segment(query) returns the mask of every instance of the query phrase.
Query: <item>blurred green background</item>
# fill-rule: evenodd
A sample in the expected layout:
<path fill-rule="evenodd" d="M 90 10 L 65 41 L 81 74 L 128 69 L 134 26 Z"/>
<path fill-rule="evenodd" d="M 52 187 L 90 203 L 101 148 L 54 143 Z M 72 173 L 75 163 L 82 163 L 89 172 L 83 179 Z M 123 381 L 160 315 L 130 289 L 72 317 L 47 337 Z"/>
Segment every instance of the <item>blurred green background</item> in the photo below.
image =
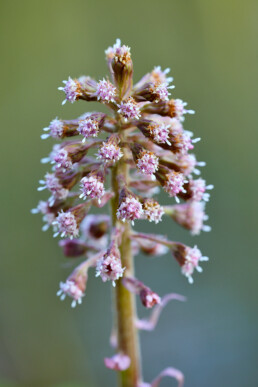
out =
<path fill-rule="evenodd" d="M 188 296 L 187 303 L 171 302 L 165 310 L 155 331 L 141 335 L 145 381 L 150 381 L 165 367 L 170 365 L 182 370 L 186 378 L 185 387 L 254 387 L 258 385 L 257 359 L 257 212 L 257 162 L 257 71 L 258 65 L 257 32 L 258 2 L 254 0 L 191 0 L 135 1 L 44 0 L 0 0 L 1 94 L 1 206 L 0 315 L 0 386 L 93 387 L 115 385 L 115 374 L 103 366 L 103 357 L 113 354 L 108 343 L 111 324 L 110 301 L 110 284 L 102 284 L 92 272 L 82 306 L 72 310 L 68 301 L 61 303 L 55 295 L 60 281 L 65 279 L 72 269 L 72 263 L 64 258 L 50 232 L 41 233 L 41 217 L 31 216 L 30 211 L 42 196 L 36 190 L 38 182 L 47 169 L 38 161 L 49 153 L 51 141 L 40 141 L 42 130 L 54 117 L 73 118 L 94 107 L 83 102 L 61 106 L 63 95 L 56 89 L 64 78 L 88 74 L 99 79 L 108 74 L 103 51 L 119 37 L 132 48 L 136 80 L 156 65 L 171 67 L 176 87 L 174 95 L 187 101 L 198 114 L 186 120 L 186 127 L 202 138 L 202 142 L 196 147 L 198 159 L 208 161 L 203 176 L 216 186 L 207 208 L 213 232 L 196 237 L 190 237 L 187 232 L 169 222 L 144 228 L 159 233 L 166 232 L 170 238 L 193 245 L 197 243 L 210 262 L 204 265 L 204 274 L 195 274 L 195 284 L 191 287 L 180 273 L 178 265 L 170 256 L 149 260 L 144 256 L 137 258 L 137 276 L 162 295 L 172 291 Z M 161 386 L 176 386 L 176 382 L 166 379 Z M 145 223 L 139 223 L 137 227 L 145 227 Z"/>

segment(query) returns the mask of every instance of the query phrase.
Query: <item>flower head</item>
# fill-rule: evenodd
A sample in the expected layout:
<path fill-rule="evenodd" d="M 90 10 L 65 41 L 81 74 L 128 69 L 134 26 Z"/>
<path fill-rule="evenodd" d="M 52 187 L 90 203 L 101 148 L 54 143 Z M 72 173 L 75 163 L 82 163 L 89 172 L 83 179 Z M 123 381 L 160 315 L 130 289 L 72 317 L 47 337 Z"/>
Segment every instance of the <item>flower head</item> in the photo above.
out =
<path fill-rule="evenodd" d="M 160 222 L 164 213 L 164 209 L 160 206 L 158 202 L 152 199 L 146 199 L 143 204 L 144 217 L 150 221 L 150 222 L 154 221 L 156 224 Z"/>
<path fill-rule="evenodd" d="M 180 121 L 184 121 L 184 115 L 188 113 L 188 114 L 192 114 L 196 113 L 192 110 L 188 110 L 185 108 L 187 105 L 188 104 L 180 99 L 175 99 L 169 101 L 171 112 L 172 110 L 172 116 L 177 118 Z"/>
<path fill-rule="evenodd" d="M 123 284 L 127 289 L 128 290 L 133 293 L 138 294 L 143 305 L 148 308 L 152 308 L 154 305 L 159 304 L 161 300 L 157 293 L 154 292 L 142 282 L 137 279 L 133 277 L 127 277 L 123 278 Z"/>
<path fill-rule="evenodd" d="M 67 100 L 68 101 L 72 103 L 73 103 L 78 99 L 81 94 L 81 86 L 77 79 L 73 80 L 70 76 L 67 81 L 65 80 L 62 82 L 66 85 L 64 87 L 60 87 L 57 89 L 64 91 L 66 95 L 66 99 L 64 100 L 62 104 L 65 104 Z"/>
<path fill-rule="evenodd" d="M 172 197 L 177 197 L 178 194 L 182 191 L 184 191 L 183 184 L 184 186 L 185 178 L 183 174 L 179 172 L 172 171 L 166 175 L 166 181 L 164 187 L 165 191 Z"/>
<path fill-rule="evenodd" d="M 207 190 L 211 190 L 213 189 L 213 185 L 210 185 L 206 186 L 206 183 L 204 179 L 200 178 L 198 179 L 189 181 L 189 187 L 191 198 L 191 200 L 195 201 L 199 201 L 204 200 L 205 202 L 209 201 L 210 195 L 210 194 L 205 191 Z"/>
<path fill-rule="evenodd" d="M 202 272 L 202 268 L 199 266 L 199 262 L 206 261 L 208 261 L 208 257 L 202 255 L 201 251 L 195 246 L 192 248 L 182 244 L 176 243 L 173 249 L 173 253 L 175 257 L 179 263 L 181 267 L 182 274 L 186 276 L 189 282 L 189 283 L 193 283 L 193 280 L 192 275 L 195 268 L 198 272 Z"/>
<path fill-rule="evenodd" d="M 111 102 L 115 102 L 116 90 L 115 86 L 108 80 L 102 79 L 104 80 L 99 81 L 98 85 L 97 86 L 97 99 L 107 103 Z"/>
<path fill-rule="evenodd" d="M 102 146 L 99 148 L 97 158 L 103 160 L 104 162 L 108 162 L 110 161 L 114 163 L 115 162 L 119 160 L 120 160 L 123 155 L 123 154 L 119 146 L 118 146 L 116 138 L 115 138 L 111 136 L 106 142 L 103 142 Z"/>
<path fill-rule="evenodd" d="M 118 113 L 119 113 L 123 116 L 125 121 L 136 119 L 138 120 L 139 119 L 141 115 L 140 112 L 140 108 L 136 101 L 131 97 L 129 97 L 126 101 L 122 101 L 120 105 L 118 105 L 119 108 Z"/>
<path fill-rule="evenodd" d="M 130 51 L 130 47 L 123 45 L 121 47 L 121 40 L 119 39 L 117 39 L 115 45 L 114 43 L 113 47 L 108 47 L 108 48 L 105 52 L 106 56 L 108 60 L 114 59 L 115 61 L 119 61 L 124 64 L 126 64 L 127 61 L 131 59 Z"/>
<path fill-rule="evenodd" d="M 164 83 L 156 82 L 154 85 L 153 89 L 151 90 L 153 95 L 155 96 L 154 102 L 167 101 L 169 100 L 168 96 L 171 94 L 168 92 L 168 88 L 173 88 L 170 86 L 168 86 L 166 82 Z"/>
<path fill-rule="evenodd" d="M 71 306 L 74 307 L 76 306 L 76 303 L 81 304 L 82 300 L 82 298 L 84 295 L 83 291 L 79 288 L 75 281 L 71 280 L 67 280 L 66 282 L 60 282 L 60 288 L 58 292 L 57 293 L 58 296 L 60 296 L 61 300 L 64 300 L 67 295 L 73 299 Z"/>
<path fill-rule="evenodd" d="M 99 125 L 98 121 L 93 119 L 89 117 L 86 118 L 79 121 L 78 131 L 83 137 L 82 143 L 83 142 L 85 142 L 88 137 L 97 137 L 99 132 Z"/>
<path fill-rule="evenodd" d="M 165 124 L 161 122 L 162 123 L 153 123 L 149 125 L 147 129 L 148 129 L 151 135 L 151 136 L 156 143 L 161 144 L 168 143 L 166 144 L 171 145 L 170 140 L 169 142 L 170 131 L 169 129 L 170 125 L 165 125 Z"/>
<path fill-rule="evenodd" d="M 79 196 L 85 200 L 87 197 L 100 199 L 103 196 L 105 192 L 104 184 L 103 183 L 103 179 L 100 175 L 100 174 L 93 173 L 89 175 L 82 178 L 80 183 L 81 187 L 81 192 L 83 193 Z"/>
<path fill-rule="evenodd" d="M 113 286 L 116 286 L 115 281 L 122 277 L 124 272 L 125 268 L 122 268 L 121 260 L 120 255 L 119 249 L 115 243 L 113 243 L 111 247 L 106 253 L 103 257 L 98 260 L 96 268 L 96 276 L 100 276 L 103 282 L 110 280 L 112 281 Z"/>
<path fill-rule="evenodd" d="M 171 69 L 167 68 L 163 71 L 162 71 L 160 66 L 155 66 L 153 70 L 150 75 L 151 75 L 151 81 L 154 83 L 158 82 L 162 84 L 168 84 L 172 82 L 173 81 L 173 77 L 167 77 L 167 74 L 171 71 L 169 70 Z"/>
<path fill-rule="evenodd" d="M 69 192 L 70 191 L 65 188 L 64 188 L 60 182 L 58 177 L 53 173 L 47 173 L 45 176 L 45 180 L 40 180 L 40 184 L 42 184 L 43 185 L 38 188 L 39 191 L 46 189 L 48 189 L 52 194 L 51 198 L 49 200 L 50 207 L 54 204 L 55 200 L 65 200 L 68 196 Z"/>
<path fill-rule="evenodd" d="M 78 226 L 75 215 L 70 211 L 65 212 L 61 211 L 58 215 L 55 220 L 52 224 L 57 226 L 58 230 L 54 236 L 61 234 L 61 237 L 70 237 L 71 239 L 78 236 L 79 232 Z"/>
<path fill-rule="evenodd" d="M 157 156 L 152 152 L 144 150 L 138 155 L 137 163 L 137 167 L 142 173 L 150 176 L 155 178 L 155 173 L 158 169 L 159 164 L 159 160 Z"/>
<path fill-rule="evenodd" d="M 67 150 L 63 148 L 59 149 L 54 157 L 54 160 L 56 164 L 55 168 L 56 170 L 60 170 L 64 172 L 68 171 L 68 170 L 72 169 L 73 164 L 72 159 L 71 159 Z"/>
<path fill-rule="evenodd" d="M 63 137 L 64 131 L 64 126 L 63 121 L 60 120 L 56 118 L 57 119 L 52 120 L 50 123 L 49 127 L 44 128 L 43 130 L 45 131 L 49 131 L 49 133 L 45 133 L 42 135 L 41 136 L 42 139 L 45 139 L 51 136 L 52 137 L 56 139 L 60 139 Z"/>
<path fill-rule="evenodd" d="M 121 195 L 122 199 L 120 202 L 117 212 L 117 218 L 123 221 L 128 220 L 133 222 L 136 219 L 140 219 L 143 214 L 142 204 L 140 202 L 137 198 L 130 194 L 126 193 L 122 193 Z"/>

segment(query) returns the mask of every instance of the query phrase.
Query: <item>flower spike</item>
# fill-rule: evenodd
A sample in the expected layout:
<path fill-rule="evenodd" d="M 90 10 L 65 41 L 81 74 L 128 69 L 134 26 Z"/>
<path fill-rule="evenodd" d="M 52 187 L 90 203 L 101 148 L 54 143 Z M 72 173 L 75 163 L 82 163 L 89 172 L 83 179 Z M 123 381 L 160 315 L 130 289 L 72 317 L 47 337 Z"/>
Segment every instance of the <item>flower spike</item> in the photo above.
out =
<path fill-rule="evenodd" d="M 169 74 L 169 68 L 154 67 L 134 84 L 131 48 L 118 39 L 105 52 L 109 74 L 98 81 L 87 75 L 76 78 L 68 77 L 59 88 L 66 95 L 62 104 L 93 101 L 102 108 L 108 108 L 109 114 L 98 111 L 84 113 L 78 117 L 69 120 L 56 117 L 43 129 L 42 140 L 51 138 L 57 141 L 47 156 L 41 159 L 42 164 L 50 164 L 50 169 L 39 182 L 38 191 L 48 195 L 44 200 L 40 200 L 37 206 L 30 211 L 34 214 L 41 214 L 44 223 L 42 231 L 52 228 L 54 237 L 60 236 L 59 246 L 71 265 L 78 259 L 84 259 L 60 285 L 57 295 L 63 300 L 67 297 L 71 298 L 72 308 L 83 301 L 88 280 L 89 269 L 94 268 L 96 277 L 100 277 L 107 286 L 114 286 L 115 312 L 116 320 L 113 324 L 111 343 L 116 350 L 114 356 L 103 359 L 106 367 L 121 373 L 123 385 L 139 387 L 158 387 L 165 376 L 176 379 L 179 387 L 183 386 L 184 377 L 180 371 L 170 367 L 161 372 L 151 383 L 145 383 L 141 380 L 137 339 L 137 329 L 152 331 L 156 326 L 161 312 L 170 300 L 185 301 L 184 297 L 170 292 L 162 298 L 155 292 L 134 276 L 134 257 L 140 253 L 144 254 L 147 268 L 150 258 L 160 259 L 169 252 L 179 264 L 182 274 L 192 284 L 195 271 L 202 272 L 201 262 L 209 260 L 196 246 L 190 247 L 180 242 L 172 241 L 160 233 L 160 225 L 166 214 L 168 222 L 174 221 L 195 236 L 202 231 L 210 231 L 211 227 L 204 223 L 208 218 L 205 212 L 205 204 L 210 198 L 210 191 L 213 187 L 202 178 L 200 169 L 206 162 L 198 162 L 194 152 L 200 139 L 184 127 L 185 117 L 194 113 L 183 100 L 171 94 L 173 77 Z M 137 295 L 143 306 L 152 310 L 149 319 L 137 319 L 134 296 Z M 152 234 L 133 231 L 135 220 L 142 220 L 142 225 L 157 227 Z M 88 214 L 92 207 L 96 207 L 92 214 Z M 167 233 L 173 234 L 168 224 Z M 110 212 L 104 208 L 110 204 Z"/>

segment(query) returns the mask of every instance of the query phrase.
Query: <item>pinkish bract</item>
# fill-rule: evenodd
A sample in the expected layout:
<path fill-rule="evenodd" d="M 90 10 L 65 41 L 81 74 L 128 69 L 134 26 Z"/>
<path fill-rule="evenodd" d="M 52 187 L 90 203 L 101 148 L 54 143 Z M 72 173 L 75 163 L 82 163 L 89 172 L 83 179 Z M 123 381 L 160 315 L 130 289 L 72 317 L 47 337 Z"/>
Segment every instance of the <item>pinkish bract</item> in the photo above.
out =
<path fill-rule="evenodd" d="M 141 233 L 136 230 L 139 222 L 148 221 L 157 224 L 167 217 L 167 222 L 174 221 L 195 235 L 203 231 L 210 231 L 210 226 L 203 224 L 209 218 L 205 213 L 205 204 L 211 195 L 206 191 L 214 188 L 203 179 L 194 175 L 200 175 L 199 167 L 205 166 L 205 162 L 199 162 L 192 152 L 200 138 L 193 138 L 193 133 L 184 129 L 185 115 L 195 112 L 186 108 L 187 103 L 171 94 L 173 77 L 168 76 L 169 69 L 162 70 L 160 66 L 156 66 L 135 83 L 133 79 L 133 65 L 130 48 L 117 39 L 115 44 L 105 51 L 110 76 L 98 81 L 88 76 L 73 78 L 69 77 L 59 89 L 65 94 L 64 102 L 93 101 L 103 105 L 106 112 L 88 112 L 78 117 L 67 120 L 54 117 L 44 129 L 42 139 L 52 138 L 59 141 L 41 162 L 52 164 L 52 169 L 40 181 L 39 191 L 49 191 L 49 197 L 39 203 L 31 212 L 43 214 L 43 231 L 52 227 L 54 236 L 62 238 L 59 244 L 65 256 L 73 262 L 80 260 L 66 280 L 61 281 L 57 294 L 61 299 L 70 298 L 72 307 L 87 301 L 86 286 L 89 279 L 93 280 L 90 271 L 94 271 L 100 286 L 114 286 L 114 306 L 116 310 L 111 340 L 115 352 L 104 359 L 106 367 L 117 372 L 122 376 L 119 381 L 121 387 L 136 387 L 143 386 L 158 387 L 162 378 L 166 376 L 176 378 L 179 387 L 183 385 L 184 377 L 180 371 L 170 367 L 161 372 L 152 383 L 144 382 L 141 374 L 138 335 L 138 329 L 152 330 L 156 326 L 161 309 L 172 299 L 183 301 L 183 296 L 171 294 L 161 296 L 134 276 L 134 256 L 141 252 L 146 256 L 146 272 L 150 256 L 157 256 L 162 265 L 162 255 L 169 254 L 174 259 L 175 267 L 191 284 L 196 271 L 202 272 L 201 262 L 208 260 L 195 245 L 191 247 L 179 242 L 172 241 L 161 235 L 157 228 L 152 234 Z M 145 308 L 153 309 L 149 319 L 138 320 L 135 305 L 136 295 Z M 161 206 L 157 198 L 161 188 L 168 202 Z M 93 207 L 104 210 L 104 214 L 88 214 Z M 109 202 L 111 211 L 104 209 Z"/>

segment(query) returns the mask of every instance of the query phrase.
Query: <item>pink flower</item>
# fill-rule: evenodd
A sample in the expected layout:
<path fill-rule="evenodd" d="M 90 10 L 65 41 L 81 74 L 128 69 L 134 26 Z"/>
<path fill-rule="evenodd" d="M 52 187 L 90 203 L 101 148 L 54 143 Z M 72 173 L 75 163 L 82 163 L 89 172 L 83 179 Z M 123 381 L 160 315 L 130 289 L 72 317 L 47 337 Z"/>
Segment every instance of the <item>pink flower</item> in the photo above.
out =
<path fill-rule="evenodd" d="M 121 40 L 119 39 L 117 39 L 115 45 L 114 43 L 113 47 L 108 47 L 108 48 L 105 52 L 106 56 L 108 60 L 112 60 L 114 58 L 115 61 L 119 61 L 124 64 L 131 58 L 130 51 L 130 47 L 123 45 L 121 47 Z"/>
<path fill-rule="evenodd" d="M 200 251 L 197 247 L 198 246 L 194 246 L 194 248 L 186 247 L 185 252 L 185 262 L 182 267 L 182 274 L 186 276 L 188 279 L 189 283 L 193 283 L 193 280 L 192 275 L 195 268 L 198 272 L 202 272 L 202 268 L 199 266 L 199 262 L 204 261 L 208 261 L 208 257 L 202 256 L 201 252 Z"/>
<path fill-rule="evenodd" d="M 189 113 L 187 114 L 192 114 L 196 113 L 192 110 L 189 110 L 185 109 L 185 107 L 187 104 L 188 103 L 184 102 L 180 99 L 174 99 L 173 102 L 173 106 L 175 117 L 180 121 L 184 121 L 184 114 Z"/>
<path fill-rule="evenodd" d="M 65 104 L 67 100 L 68 101 L 72 103 L 73 103 L 78 99 L 81 94 L 81 87 L 80 83 L 76 80 L 73 80 L 70 76 L 67 81 L 65 80 L 62 82 L 66 85 L 64 87 L 60 87 L 57 89 L 64 91 L 66 95 L 66 99 L 64 100 L 62 104 Z"/>
<path fill-rule="evenodd" d="M 181 154 L 186 154 L 188 151 L 193 149 L 194 147 L 191 140 L 191 135 L 190 137 L 189 132 L 185 131 L 181 133 L 179 137 L 180 139 L 177 145 L 177 146 L 179 149 Z"/>
<path fill-rule="evenodd" d="M 135 219 L 140 219 L 143 214 L 142 204 L 140 203 L 138 199 L 134 198 L 135 197 L 126 196 L 119 206 L 117 212 L 117 218 L 123 221 L 128 220 L 132 221 L 132 225 Z"/>
<path fill-rule="evenodd" d="M 102 160 L 106 162 L 110 161 L 115 162 L 119 160 L 123 155 L 122 151 L 121 150 L 117 144 L 107 141 L 108 142 L 103 142 L 102 146 L 99 149 L 98 153 L 97 158 Z"/>
<path fill-rule="evenodd" d="M 59 149 L 61 150 L 58 150 L 54 158 L 54 160 L 56 163 L 55 169 L 57 170 L 61 170 L 64 172 L 68 171 L 68 170 L 72 169 L 73 164 L 71 159 L 67 151 L 63 148 Z"/>
<path fill-rule="evenodd" d="M 202 272 L 202 268 L 199 266 L 199 262 L 205 261 L 209 261 L 208 257 L 202 255 L 201 251 L 195 245 L 193 249 L 189 247 L 180 243 L 174 243 L 172 247 L 172 251 L 176 259 L 177 260 L 181 267 L 182 274 L 186 276 L 188 280 L 192 285 L 193 281 L 192 275 L 195 269 L 199 272 Z"/>
<path fill-rule="evenodd" d="M 47 173 L 45 176 L 45 180 L 41 180 L 39 181 L 42 186 L 38 187 L 38 191 L 43 191 L 41 190 L 48 189 L 52 194 L 52 195 L 49 200 L 50 207 L 54 204 L 55 200 L 64 200 L 68 197 L 69 191 L 63 187 L 58 178 L 55 174 L 51 173 Z"/>
<path fill-rule="evenodd" d="M 185 178 L 183 174 L 179 172 L 171 171 L 170 173 L 166 175 L 166 181 L 164 187 L 165 191 L 172 197 L 173 197 L 177 198 L 177 194 L 181 192 L 181 191 L 184 192 L 184 190 L 183 186 L 185 182 Z"/>
<path fill-rule="evenodd" d="M 198 179 L 189 181 L 189 188 L 191 192 L 191 200 L 195 201 L 199 201 L 203 200 L 206 202 L 208 202 L 210 197 L 210 194 L 205 191 L 208 190 L 212 190 L 214 186 L 212 185 L 210 185 L 206 186 L 206 183 L 204 179 L 200 178 Z"/>
<path fill-rule="evenodd" d="M 151 308 L 155 305 L 160 303 L 161 300 L 157 293 L 154 292 L 150 289 L 146 287 L 141 290 L 139 295 L 142 303 L 146 308 Z"/>
<path fill-rule="evenodd" d="M 70 237 L 71 239 L 78 236 L 79 232 L 78 226 L 77 223 L 75 216 L 72 212 L 69 211 L 65 212 L 61 211 L 56 218 L 56 219 L 52 224 L 57 226 L 58 230 L 54 235 L 54 237 L 55 237 L 61 233 L 61 237 Z"/>
<path fill-rule="evenodd" d="M 119 108 L 118 113 L 119 113 L 123 116 L 125 121 L 132 119 L 139 119 L 141 115 L 140 112 L 140 108 L 136 101 L 131 97 L 128 97 L 130 98 L 126 101 L 122 101 L 120 105 L 118 105 Z"/>
<path fill-rule="evenodd" d="M 52 120 L 50 123 L 49 127 L 44 128 L 43 130 L 45 131 L 49 131 L 49 134 L 47 133 L 42 134 L 40 138 L 45 139 L 51 136 L 52 137 L 56 139 L 61 139 L 63 135 L 64 131 L 64 126 L 62 121 L 56 118 L 57 119 Z"/>
<path fill-rule="evenodd" d="M 155 178 L 155 173 L 158 169 L 159 164 L 159 160 L 157 156 L 152 152 L 144 150 L 145 151 L 140 152 L 140 154 L 137 161 L 137 166 L 140 171 L 144 174 L 148 175 Z"/>
<path fill-rule="evenodd" d="M 123 285 L 124 285 L 126 289 L 135 294 L 138 294 L 143 305 L 147 308 L 151 308 L 155 305 L 160 303 L 160 298 L 157 293 L 154 292 L 142 282 L 137 279 L 133 277 L 127 277 L 123 278 Z"/>
<path fill-rule="evenodd" d="M 97 198 L 99 199 L 104 195 L 105 191 L 103 180 L 99 176 L 95 174 L 90 175 L 82 178 L 81 181 L 81 188 L 82 194 L 79 196 L 85 200 L 88 197 L 93 198 Z"/>
<path fill-rule="evenodd" d="M 150 124 L 148 128 L 154 141 L 158 143 L 159 144 L 168 143 L 166 144 L 171 145 L 170 141 L 169 140 L 170 131 L 169 129 L 170 125 L 166 125 L 163 123 L 158 123 L 154 124 Z"/>
<path fill-rule="evenodd" d="M 162 84 L 167 84 L 167 85 L 173 81 L 173 77 L 167 77 L 167 74 L 171 71 L 169 70 L 171 69 L 167 68 L 163 71 L 162 71 L 160 66 L 155 66 L 153 70 L 150 75 L 151 75 L 151 81 L 155 83 L 155 82 L 159 82 Z"/>
<path fill-rule="evenodd" d="M 97 99 L 106 102 L 115 102 L 116 90 L 115 86 L 109 81 L 104 79 L 100 81 L 99 82 L 97 86 Z"/>
<path fill-rule="evenodd" d="M 103 282 L 107 282 L 105 281 L 111 280 L 114 287 L 116 286 L 116 285 L 115 281 L 122 277 L 125 269 L 126 268 L 122 268 L 120 254 L 118 247 L 114 243 L 111 247 L 103 257 L 98 260 L 96 268 L 96 277 L 100 276 L 101 277 Z"/>
<path fill-rule="evenodd" d="M 71 306 L 74 308 L 76 305 L 76 303 L 81 304 L 82 300 L 82 298 L 84 295 L 83 291 L 82 291 L 76 283 L 76 282 L 72 280 L 68 280 L 65 282 L 60 282 L 60 289 L 57 293 L 57 296 L 60 296 L 61 300 L 63 300 L 66 298 L 66 294 L 67 295 L 73 299 Z"/>
<path fill-rule="evenodd" d="M 78 122 L 79 123 L 78 132 L 84 137 L 82 141 L 83 142 L 85 142 L 88 137 L 97 137 L 99 132 L 99 126 L 98 121 L 91 118 L 86 118 Z"/>
<path fill-rule="evenodd" d="M 154 221 L 156 224 L 160 222 L 164 213 L 164 211 L 162 207 L 160 206 L 158 202 L 152 199 L 148 199 L 144 201 L 143 205 L 144 217 L 150 221 L 150 222 Z"/>

